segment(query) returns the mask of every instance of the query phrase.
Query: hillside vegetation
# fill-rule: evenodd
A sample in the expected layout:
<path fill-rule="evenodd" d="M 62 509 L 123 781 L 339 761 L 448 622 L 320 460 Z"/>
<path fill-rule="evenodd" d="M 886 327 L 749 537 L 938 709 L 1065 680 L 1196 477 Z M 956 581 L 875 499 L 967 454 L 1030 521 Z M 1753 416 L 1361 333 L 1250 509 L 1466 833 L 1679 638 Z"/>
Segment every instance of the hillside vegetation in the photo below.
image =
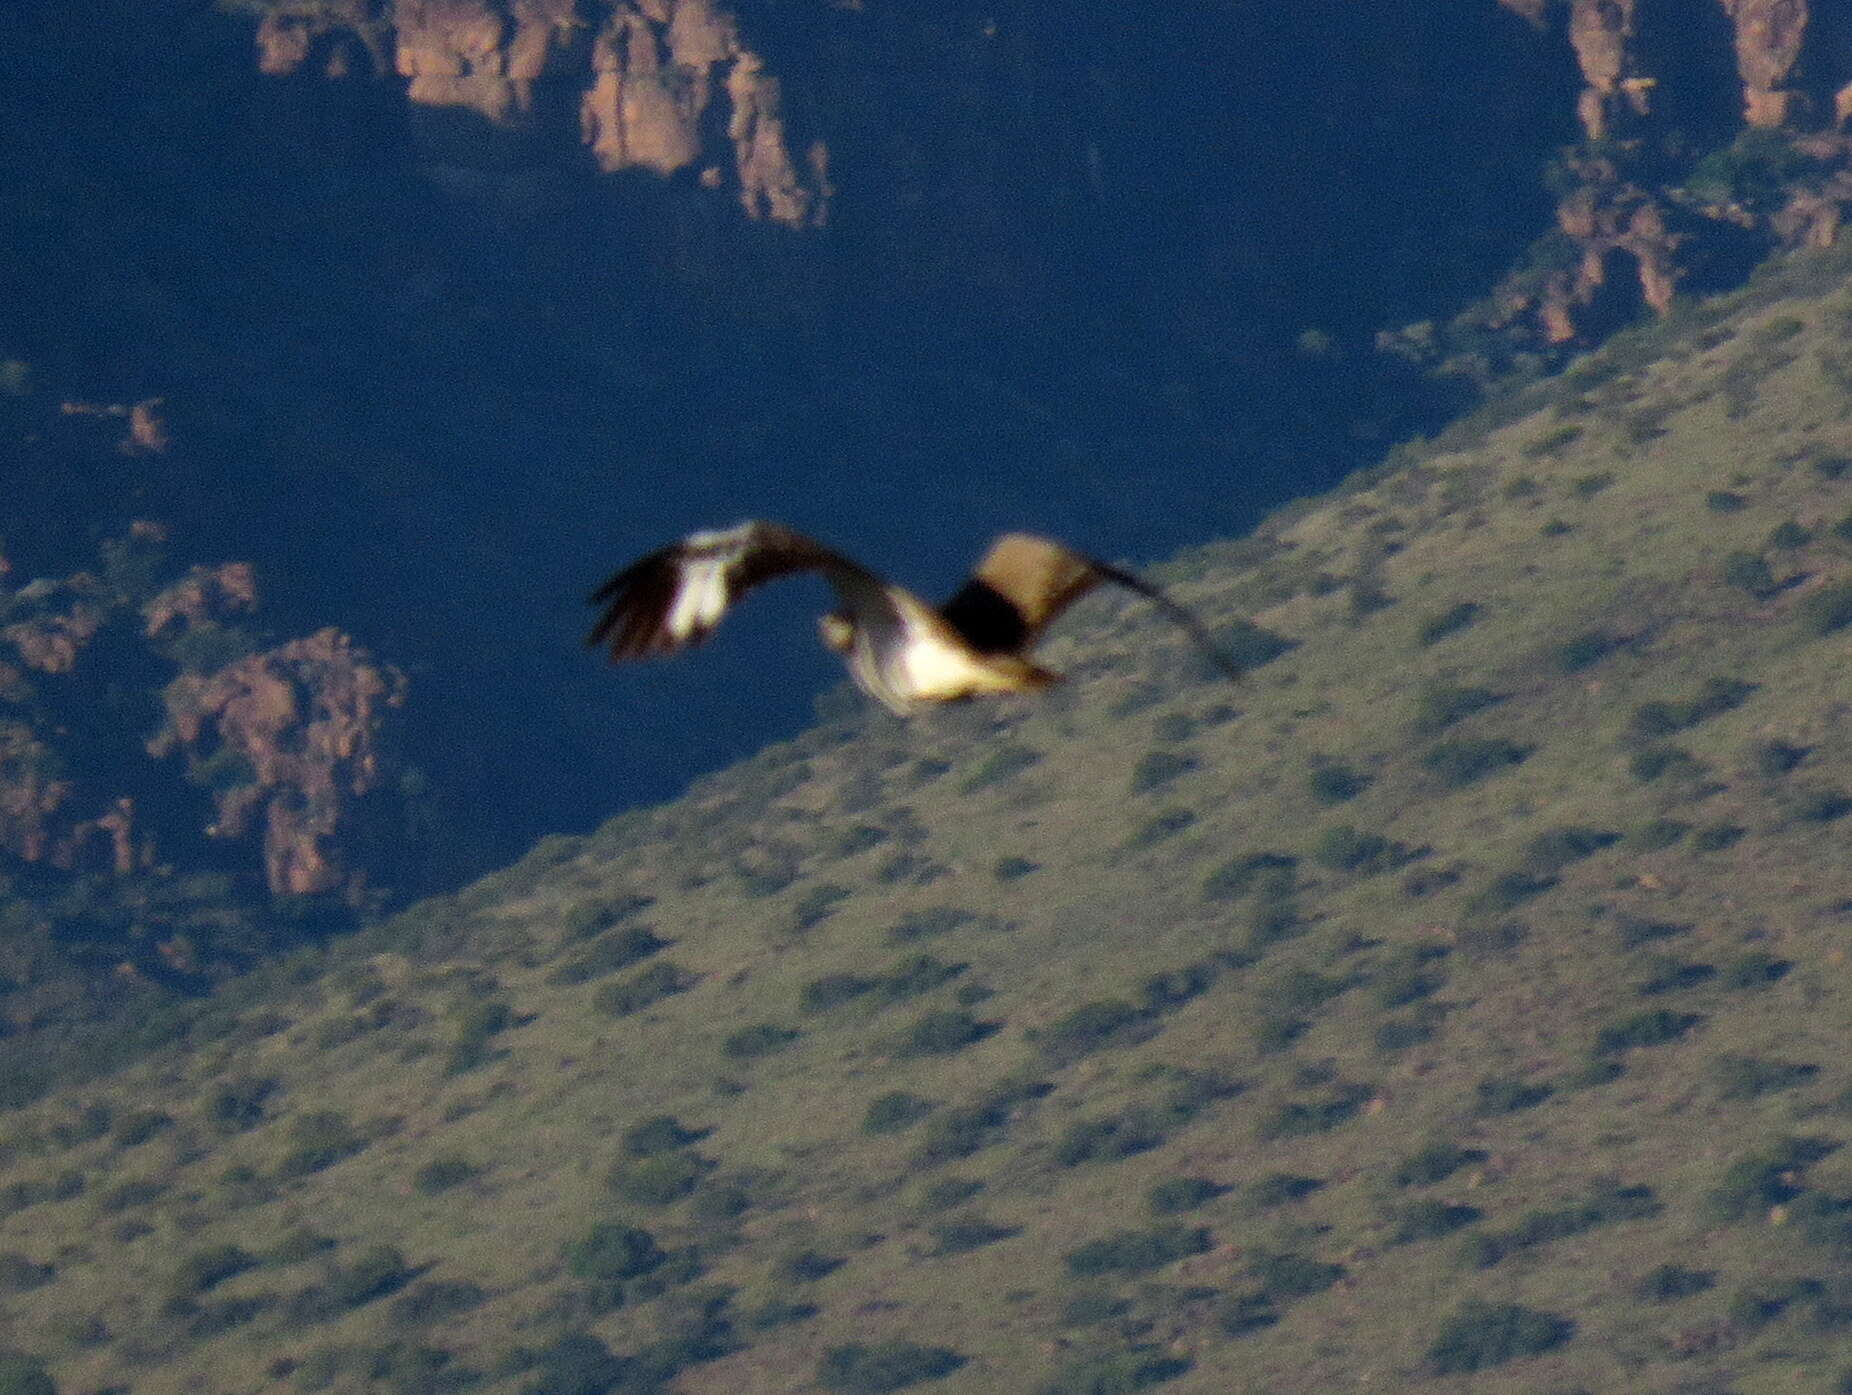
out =
<path fill-rule="evenodd" d="M 1845 256 L 1793 262 L 1730 301 L 1635 335 L 1237 542 L 1203 548 L 1158 573 L 1254 666 L 1240 686 L 1215 680 L 1140 603 L 1093 598 L 1044 650 L 1073 679 L 1048 701 L 953 710 L 904 724 L 832 694 L 813 732 L 587 838 L 554 838 L 496 877 L 257 975 L 165 1024 L 166 1045 L 0 1119 L 0 1346 L 0 1390 L 122 1391 L 643 1392 L 1164 1392 L 1840 1390 L 1852 1388 L 1852 987 L 1846 983 L 1852 748 L 1843 720 L 1852 611 L 1852 289 Z M 33 1047 L 26 1032 L 0 1044 L 23 1070 Z"/>

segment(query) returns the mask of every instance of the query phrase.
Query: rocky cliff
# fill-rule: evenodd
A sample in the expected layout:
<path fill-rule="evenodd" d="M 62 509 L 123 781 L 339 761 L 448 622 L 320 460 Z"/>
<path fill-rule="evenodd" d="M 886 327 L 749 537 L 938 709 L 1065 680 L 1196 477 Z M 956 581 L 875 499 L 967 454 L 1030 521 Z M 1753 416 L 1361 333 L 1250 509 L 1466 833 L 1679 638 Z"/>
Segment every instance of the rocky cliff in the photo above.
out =
<path fill-rule="evenodd" d="M 1631 278 L 1644 305 L 1665 314 L 1687 277 L 1721 267 L 1721 279 L 1731 279 L 1770 251 L 1831 245 L 1852 202 L 1852 140 L 1843 129 L 1852 113 L 1852 60 L 1843 10 L 1802 0 L 1719 0 L 1721 25 L 1699 4 L 1652 6 L 1640 0 L 1498 0 L 1544 32 L 1566 10 L 1566 38 L 1582 81 L 1575 112 L 1584 140 L 1561 156 L 1556 223 L 1570 251 L 1524 285 L 1514 280 L 1506 306 L 1533 310 L 1546 342 L 1558 344 L 1585 338 L 1616 278 Z M 1733 93 L 1719 49 L 1727 43 L 1736 81 Z M 1718 120 L 1734 98 L 1739 116 Z"/>
<path fill-rule="evenodd" d="M 779 77 L 743 38 L 734 14 L 706 0 L 394 0 L 383 12 L 362 0 L 285 0 L 261 7 L 256 39 L 260 70 L 279 77 L 307 70 L 332 78 L 392 74 L 403 81 L 407 100 L 426 107 L 469 109 L 498 126 L 531 128 L 565 112 L 576 115 L 579 137 L 605 172 L 636 168 L 667 176 L 692 170 L 705 188 L 730 190 L 748 216 L 802 228 L 826 221 L 830 195 L 827 147 L 819 140 L 800 146 L 785 122 Z"/>
<path fill-rule="evenodd" d="M 81 958 L 143 972 L 151 965 L 210 978 L 251 949 L 244 932 L 215 938 L 176 916 L 145 912 L 187 878 L 209 870 L 247 884 L 244 894 L 217 895 L 206 924 L 269 896 L 365 905 L 368 897 L 368 829 L 399 818 L 389 728 L 405 697 L 405 677 L 332 628 L 278 643 L 252 622 L 261 597 L 249 563 L 195 564 L 175 577 L 166 526 L 145 519 L 103 543 L 95 563 L 68 575 L 26 578 L 0 556 L 0 888 L 9 921 L 36 920 L 38 933 L 9 936 L 9 978 L 30 982 L 36 972 L 13 972 L 44 936 L 82 946 Z M 66 404 L 63 415 L 125 421 L 129 431 L 112 447 L 106 431 L 93 442 L 101 449 L 164 449 L 149 410 Z"/>

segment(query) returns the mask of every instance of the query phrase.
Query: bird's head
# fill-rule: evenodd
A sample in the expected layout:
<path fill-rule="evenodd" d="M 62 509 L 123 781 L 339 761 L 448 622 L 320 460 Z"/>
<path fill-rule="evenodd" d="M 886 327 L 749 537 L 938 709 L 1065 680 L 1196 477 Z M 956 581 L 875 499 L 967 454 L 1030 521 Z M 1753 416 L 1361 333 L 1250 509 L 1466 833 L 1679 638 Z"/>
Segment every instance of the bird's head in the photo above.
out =
<path fill-rule="evenodd" d="M 831 612 L 820 617 L 818 624 L 823 645 L 835 652 L 845 654 L 851 650 L 854 644 L 855 626 L 851 618 L 840 612 Z"/>

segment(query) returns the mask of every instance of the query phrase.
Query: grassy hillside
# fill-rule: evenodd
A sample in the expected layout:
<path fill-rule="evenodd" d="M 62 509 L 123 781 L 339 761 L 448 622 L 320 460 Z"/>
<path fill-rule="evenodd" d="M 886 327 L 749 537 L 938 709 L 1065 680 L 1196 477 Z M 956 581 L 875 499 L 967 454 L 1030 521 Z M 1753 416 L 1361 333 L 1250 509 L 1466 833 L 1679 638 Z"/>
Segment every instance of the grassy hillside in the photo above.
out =
<path fill-rule="evenodd" d="M 21 1351 L 0 1390 L 30 1390 L 40 1361 L 62 1391 L 732 1391 L 1165 1392 L 1845 1390 L 1852 1376 L 1852 989 L 1846 984 L 1852 744 L 1843 727 L 1852 607 L 1852 289 L 1845 257 L 1794 263 L 1731 301 L 1635 336 L 1239 542 L 1199 550 L 1163 575 L 1258 665 L 1239 687 L 1215 681 L 1142 605 L 1091 599 L 1045 651 L 1075 679 L 1045 703 L 971 708 L 902 724 L 845 700 L 809 735 L 584 839 L 549 839 L 513 869 L 250 982 L 193 1017 L 178 1043 L 0 1121 L 0 1343 Z"/>

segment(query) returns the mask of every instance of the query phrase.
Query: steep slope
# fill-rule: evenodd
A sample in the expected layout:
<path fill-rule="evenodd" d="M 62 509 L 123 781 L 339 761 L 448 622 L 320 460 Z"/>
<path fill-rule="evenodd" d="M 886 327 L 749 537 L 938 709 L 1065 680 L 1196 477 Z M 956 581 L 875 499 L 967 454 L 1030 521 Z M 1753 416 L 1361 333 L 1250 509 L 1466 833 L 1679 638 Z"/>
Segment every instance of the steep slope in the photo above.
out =
<path fill-rule="evenodd" d="M 1214 681 L 1136 604 L 1090 600 L 1047 653 L 1075 679 L 1046 704 L 957 710 L 903 726 L 858 707 L 659 808 L 542 844 L 522 863 L 177 1020 L 173 1047 L 7 1117 L 0 1191 L 0 1335 L 76 1390 L 882 1391 L 1230 1391 L 1828 1388 L 1852 1362 L 1845 1325 L 1852 994 L 1843 981 L 1852 749 L 1840 725 L 1852 611 L 1852 293 L 1844 254 L 1794 262 L 1732 301 L 1614 344 L 1565 375 L 1164 576 L 1257 664 L 1240 687 Z"/>

